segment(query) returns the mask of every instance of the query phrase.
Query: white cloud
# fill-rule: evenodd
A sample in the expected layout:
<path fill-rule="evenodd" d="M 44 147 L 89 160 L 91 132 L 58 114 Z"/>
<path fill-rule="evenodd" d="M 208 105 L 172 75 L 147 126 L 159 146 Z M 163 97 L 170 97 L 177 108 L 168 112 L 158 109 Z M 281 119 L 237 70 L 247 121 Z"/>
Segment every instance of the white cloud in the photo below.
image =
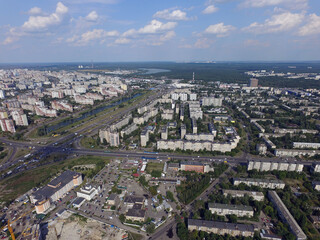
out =
<path fill-rule="evenodd" d="M 234 26 L 230 25 L 224 25 L 224 23 L 217 23 L 219 24 L 210 25 L 205 31 L 205 33 L 212 34 L 218 35 L 216 36 L 219 37 L 224 37 L 228 35 L 229 35 L 230 31 L 234 30 L 235 28 Z"/>
<path fill-rule="evenodd" d="M 287 31 L 292 29 L 297 26 L 302 22 L 304 18 L 304 14 L 302 13 L 297 13 L 285 12 L 280 14 L 274 15 L 269 19 L 266 19 L 264 23 L 259 23 L 255 22 L 251 24 L 247 27 L 243 28 L 243 30 L 257 34 L 271 33 L 275 33 Z"/>
<path fill-rule="evenodd" d="M 60 2 L 57 3 L 56 11 L 53 13 L 47 16 L 30 16 L 28 20 L 22 26 L 22 30 L 26 31 L 27 32 L 42 31 L 47 30 L 47 28 L 61 23 L 64 17 L 68 12 L 68 8 Z"/>
<path fill-rule="evenodd" d="M 167 41 L 171 39 L 176 36 L 176 35 L 174 31 L 168 31 L 168 32 L 160 36 L 159 40 L 162 42 Z"/>
<path fill-rule="evenodd" d="M 184 12 L 178 9 L 176 10 L 165 9 L 165 10 L 160 11 L 156 12 L 153 16 L 155 18 L 159 18 L 169 20 L 179 21 L 182 20 L 188 20 L 186 12 Z"/>
<path fill-rule="evenodd" d="M 306 9 L 308 6 L 308 0 L 245 0 L 241 5 L 241 6 L 246 7 L 252 7 L 257 8 L 270 6 L 283 5 L 290 8 L 295 9 Z"/>
<path fill-rule="evenodd" d="M 204 14 L 210 14 L 215 12 L 218 11 L 218 8 L 213 5 L 210 5 L 206 7 L 202 12 Z"/>
<path fill-rule="evenodd" d="M 122 34 L 123 37 L 127 37 L 132 36 L 137 34 L 137 31 L 135 29 L 131 29 L 129 30 L 128 30 Z"/>
<path fill-rule="evenodd" d="M 202 49 L 209 48 L 213 42 L 214 41 L 207 38 L 201 38 L 197 40 L 194 45 L 195 48 L 200 48 Z"/>
<path fill-rule="evenodd" d="M 131 40 L 127 38 L 122 38 L 124 37 L 116 39 L 114 43 L 117 44 L 127 44 L 131 42 Z"/>
<path fill-rule="evenodd" d="M 175 22 L 171 22 L 163 23 L 157 20 L 152 20 L 149 24 L 138 30 L 138 33 L 145 34 L 152 34 L 167 31 L 165 30 L 170 30 L 176 27 L 177 23 Z"/>
<path fill-rule="evenodd" d="M 89 13 L 85 18 L 85 20 L 90 21 L 92 21 L 93 22 L 98 20 L 99 16 L 96 11 L 93 11 Z"/>
<path fill-rule="evenodd" d="M 43 14 L 41 8 L 37 7 L 34 7 L 32 8 L 28 11 L 29 16 L 30 15 L 39 15 Z"/>
<path fill-rule="evenodd" d="M 307 23 L 299 29 L 298 33 L 300 36 L 304 36 L 311 35 L 320 34 L 320 16 L 318 16 L 315 14 L 310 14 L 307 19 Z"/>
<path fill-rule="evenodd" d="M 73 37 L 67 39 L 66 42 L 71 43 L 75 43 L 76 46 L 83 46 L 88 44 L 93 41 L 98 40 L 103 40 L 108 37 L 115 37 L 119 36 L 119 32 L 117 31 L 109 31 L 109 32 L 102 29 L 93 29 L 92 31 L 88 31 L 84 33 L 79 36 L 78 35 L 74 35 Z"/>

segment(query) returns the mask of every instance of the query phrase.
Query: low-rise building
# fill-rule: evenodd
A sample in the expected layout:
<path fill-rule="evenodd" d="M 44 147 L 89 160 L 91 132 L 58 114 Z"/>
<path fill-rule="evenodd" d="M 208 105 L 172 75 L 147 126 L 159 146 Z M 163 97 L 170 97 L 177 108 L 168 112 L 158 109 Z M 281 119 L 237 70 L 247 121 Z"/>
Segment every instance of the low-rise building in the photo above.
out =
<path fill-rule="evenodd" d="M 244 197 L 246 195 L 253 198 L 256 201 L 263 201 L 264 199 L 264 194 L 261 192 L 248 191 L 240 190 L 222 190 L 224 196 L 228 196 L 229 195 L 233 197 Z"/>
<path fill-rule="evenodd" d="M 113 193 L 111 194 L 110 194 L 106 202 L 108 205 L 115 205 L 116 203 L 116 201 L 117 195 Z"/>
<path fill-rule="evenodd" d="M 134 204 L 143 204 L 144 202 L 144 197 L 142 196 L 137 196 L 129 195 L 124 198 L 124 203 L 128 208 L 132 208 Z"/>
<path fill-rule="evenodd" d="M 254 213 L 253 208 L 249 206 L 239 205 L 234 205 L 215 203 L 209 203 L 208 206 L 209 210 L 214 214 L 215 213 L 219 215 L 225 216 L 228 215 L 235 215 L 239 217 L 253 217 Z"/>
<path fill-rule="evenodd" d="M 188 230 L 191 231 L 202 231 L 215 234 L 222 235 L 228 234 L 234 237 L 238 236 L 249 237 L 253 237 L 254 235 L 254 225 L 228 223 L 226 222 L 211 221 L 192 219 L 188 219 Z"/>
<path fill-rule="evenodd" d="M 214 168 L 210 167 L 210 165 L 198 162 L 182 162 L 181 161 L 179 170 L 184 171 L 193 171 L 197 172 L 206 173 L 204 172 L 214 171 Z"/>
<path fill-rule="evenodd" d="M 81 197 L 77 197 L 72 203 L 73 207 L 78 208 L 80 208 L 83 203 L 84 203 L 86 199 Z"/>
<path fill-rule="evenodd" d="M 80 197 L 81 197 L 89 201 L 95 197 L 97 195 L 101 188 L 100 186 L 96 187 L 92 185 L 87 185 L 81 188 L 80 189 L 77 193 L 77 196 Z"/>

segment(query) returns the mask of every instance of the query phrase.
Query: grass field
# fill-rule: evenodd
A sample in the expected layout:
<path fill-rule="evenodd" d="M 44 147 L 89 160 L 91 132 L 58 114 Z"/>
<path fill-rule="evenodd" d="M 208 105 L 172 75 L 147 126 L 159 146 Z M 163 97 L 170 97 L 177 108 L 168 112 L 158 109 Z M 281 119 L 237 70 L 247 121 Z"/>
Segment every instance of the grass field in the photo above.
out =
<path fill-rule="evenodd" d="M 161 163 L 149 162 L 147 165 L 146 171 L 149 173 L 151 173 L 153 170 L 162 172 L 164 165 L 165 164 Z"/>
<path fill-rule="evenodd" d="M 111 159 L 107 157 L 87 156 L 82 156 L 82 157 L 70 159 L 65 161 L 60 162 L 41 167 L 23 172 L 15 176 L 6 179 L 0 182 L 0 202 L 9 202 L 33 188 L 36 187 L 42 186 L 47 183 L 55 176 L 61 171 L 71 168 L 76 165 L 87 164 L 94 164 L 104 162 L 102 163 L 107 164 Z"/>
<path fill-rule="evenodd" d="M 101 149 L 104 148 L 102 147 L 97 144 L 97 140 L 91 137 L 83 137 L 80 142 L 81 146 L 85 148 Z"/>

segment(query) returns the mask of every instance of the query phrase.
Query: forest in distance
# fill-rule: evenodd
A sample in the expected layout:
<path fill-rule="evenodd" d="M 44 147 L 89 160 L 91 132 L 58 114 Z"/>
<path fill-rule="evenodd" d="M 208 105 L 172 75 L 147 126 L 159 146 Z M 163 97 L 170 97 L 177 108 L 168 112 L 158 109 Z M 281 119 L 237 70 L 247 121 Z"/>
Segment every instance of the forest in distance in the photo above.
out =
<path fill-rule="evenodd" d="M 48 63 L 12 64 L 1 64 L 0 67 L 5 69 L 12 68 L 24 68 L 42 70 L 79 70 L 78 65 L 83 65 L 85 68 L 81 70 L 88 71 L 106 70 L 110 71 L 117 70 L 135 70 L 143 68 L 146 69 L 163 69 L 170 70 L 167 72 L 161 72 L 149 75 L 143 75 L 144 78 L 151 78 L 155 79 L 163 77 L 166 77 L 170 79 L 182 79 L 186 82 L 192 80 L 193 72 L 195 73 L 195 80 L 202 80 L 206 82 L 211 82 L 218 81 L 226 83 L 232 83 L 247 84 L 250 76 L 245 74 L 245 72 L 259 70 L 273 71 L 277 73 L 285 73 L 289 72 L 294 73 L 318 73 L 320 76 L 320 62 L 264 62 L 228 62 L 206 63 L 187 63 L 165 62 L 130 62 L 98 63 L 92 62 L 82 63 Z M 320 81 L 311 79 L 298 78 L 296 79 L 290 79 L 283 77 L 259 77 L 259 85 L 271 87 L 290 88 L 313 88 L 320 89 Z M 136 73 L 126 77 L 142 77 L 141 73 Z"/>

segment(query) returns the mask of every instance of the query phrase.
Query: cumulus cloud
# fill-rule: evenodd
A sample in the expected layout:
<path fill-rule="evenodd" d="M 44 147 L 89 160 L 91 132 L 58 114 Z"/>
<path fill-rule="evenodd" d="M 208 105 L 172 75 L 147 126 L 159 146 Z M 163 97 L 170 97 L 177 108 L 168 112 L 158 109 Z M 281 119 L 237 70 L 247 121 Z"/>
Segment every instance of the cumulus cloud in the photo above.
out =
<path fill-rule="evenodd" d="M 204 14 L 211 14 L 219 10 L 217 9 L 219 8 L 215 7 L 213 4 L 208 6 L 201 12 Z"/>
<path fill-rule="evenodd" d="M 9 36 L 1 44 L 9 44 L 19 40 L 23 36 L 42 33 L 48 34 L 48 30 L 56 26 L 60 25 L 63 21 L 65 17 L 68 12 L 68 8 L 62 3 L 58 1 L 55 12 L 45 15 L 40 8 L 36 7 L 30 9 L 28 13 L 31 15 L 26 22 L 24 22 L 22 26 L 18 27 L 12 27 L 7 34 Z"/>
<path fill-rule="evenodd" d="M 246 7 L 251 7 L 258 8 L 270 6 L 282 5 L 290 8 L 297 9 L 306 9 L 308 6 L 308 0 L 244 0 L 244 1 L 241 5 L 241 6 Z"/>
<path fill-rule="evenodd" d="M 93 22 L 98 20 L 99 16 L 96 11 L 93 11 L 89 13 L 85 18 L 85 20 L 90 21 L 92 21 Z"/>
<path fill-rule="evenodd" d="M 307 23 L 299 29 L 298 33 L 300 36 L 304 36 L 311 35 L 320 34 L 320 16 L 318 16 L 315 14 L 310 14 L 307 18 Z"/>
<path fill-rule="evenodd" d="M 181 21 L 182 20 L 188 20 L 188 18 L 186 12 L 184 12 L 178 9 L 174 10 L 167 9 L 160 11 L 156 12 L 153 16 L 155 18 L 159 18 L 167 20 Z"/>
<path fill-rule="evenodd" d="M 228 35 L 231 31 L 235 30 L 235 27 L 231 25 L 224 25 L 224 23 L 217 23 L 219 24 L 210 25 L 205 31 L 205 33 L 211 34 L 215 34 L 218 37 L 224 37 Z"/>
<path fill-rule="evenodd" d="M 141 27 L 138 31 L 138 33 L 145 34 L 152 34 L 166 31 L 167 30 L 171 30 L 175 28 L 177 24 L 176 22 L 170 22 L 164 23 L 157 20 L 152 20 L 151 22 L 142 28 Z"/>
<path fill-rule="evenodd" d="M 43 14 L 41 8 L 37 7 L 34 7 L 32 8 L 28 11 L 29 16 L 30 15 L 39 15 Z"/>
<path fill-rule="evenodd" d="M 98 40 L 103 40 L 108 37 L 115 37 L 119 36 L 119 32 L 117 31 L 106 31 L 102 29 L 93 29 L 92 31 L 88 31 L 84 33 L 79 36 L 78 35 L 74 35 L 73 37 L 67 39 L 66 41 L 69 43 L 75 43 L 75 45 L 79 46 L 83 46 L 88 44 L 93 41 Z"/>
<path fill-rule="evenodd" d="M 298 13 L 284 12 L 284 13 L 273 15 L 270 19 L 266 19 L 264 23 L 261 23 L 255 22 L 251 24 L 247 27 L 243 28 L 243 30 L 257 34 L 272 33 L 277 33 L 287 31 L 292 29 L 297 26 L 302 22 L 304 18 L 304 14 L 302 13 Z"/>
<path fill-rule="evenodd" d="M 28 20 L 22 25 L 22 29 L 27 32 L 42 31 L 46 30 L 50 27 L 61 23 L 64 17 L 68 12 L 68 8 L 60 2 L 57 3 L 56 11 L 53 13 L 47 16 L 30 16 Z"/>

